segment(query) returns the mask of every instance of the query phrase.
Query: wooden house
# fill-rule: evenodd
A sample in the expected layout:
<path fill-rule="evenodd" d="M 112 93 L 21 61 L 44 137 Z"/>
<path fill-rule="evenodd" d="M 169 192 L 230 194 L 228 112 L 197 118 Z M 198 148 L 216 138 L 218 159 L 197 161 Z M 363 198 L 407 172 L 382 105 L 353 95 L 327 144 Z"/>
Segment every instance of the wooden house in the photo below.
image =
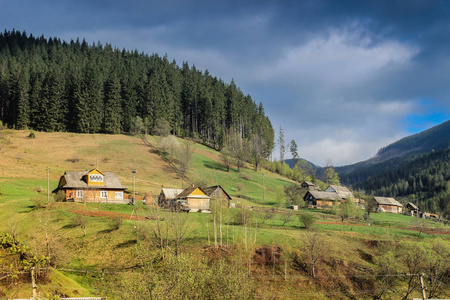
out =
<path fill-rule="evenodd" d="M 200 210 L 209 210 L 210 208 L 210 200 L 211 198 L 207 195 L 205 191 L 199 187 L 195 187 L 193 186 L 184 190 L 178 195 L 176 196 L 175 200 L 178 201 L 186 201 L 186 203 L 191 211 Z"/>
<path fill-rule="evenodd" d="M 336 202 L 340 203 L 342 200 L 338 193 L 334 192 L 313 191 L 309 191 L 305 194 L 304 199 L 304 201 L 310 206 L 316 208 L 331 208 L 334 204 Z"/>
<path fill-rule="evenodd" d="M 337 193 L 340 197 L 341 199 L 354 198 L 354 197 L 351 191 L 347 188 L 343 186 L 331 185 L 330 185 L 326 188 L 325 192 L 333 192 Z"/>
<path fill-rule="evenodd" d="M 232 199 L 229 195 L 220 185 L 215 185 L 217 186 L 213 186 L 205 188 L 204 191 L 211 199 L 212 200 L 226 201 L 228 207 L 230 207 L 230 202 Z"/>
<path fill-rule="evenodd" d="M 389 197 L 379 197 L 375 196 L 374 198 L 377 204 L 378 204 L 377 209 L 377 210 L 381 212 L 398 213 L 402 213 L 403 209 L 403 205 L 401 204 L 393 198 Z"/>
<path fill-rule="evenodd" d="M 183 193 L 183 189 L 169 188 L 162 188 L 160 195 L 158 197 L 158 205 L 167 208 L 174 204 L 175 199 L 182 191 Z"/>
<path fill-rule="evenodd" d="M 111 172 L 102 172 L 96 168 L 89 171 L 67 171 L 60 178 L 58 186 L 52 193 L 64 192 L 65 197 L 63 201 L 84 202 L 113 203 L 128 204 L 130 200 L 124 197 L 124 191 L 128 188 L 122 185 L 118 177 Z"/>
<path fill-rule="evenodd" d="M 308 191 L 312 191 L 315 190 L 315 184 L 311 182 L 307 181 L 303 181 L 301 184 L 301 187 L 307 189 Z"/>

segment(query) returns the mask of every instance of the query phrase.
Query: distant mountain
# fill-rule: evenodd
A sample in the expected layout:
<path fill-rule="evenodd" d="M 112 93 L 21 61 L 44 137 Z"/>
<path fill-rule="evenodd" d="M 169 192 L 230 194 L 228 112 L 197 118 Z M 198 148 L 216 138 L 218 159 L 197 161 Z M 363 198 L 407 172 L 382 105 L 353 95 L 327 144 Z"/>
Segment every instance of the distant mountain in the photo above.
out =
<path fill-rule="evenodd" d="M 321 167 L 317 166 L 311 162 L 307 160 L 300 158 L 299 161 L 300 165 L 304 166 L 308 166 L 310 168 L 315 171 Z M 293 159 L 288 159 L 284 161 L 286 162 L 284 163 L 288 164 L 289 167 L 292 168 L 294 167 L 294 163 Z"/>
<path fill-rule="evenodd" d="M 380 149 L 374 157 L 367 160 L 350 165 L 334 168 L 340 177 L 342 184 L 351 185 L 358 183 L 363 182 L 376 175 L 393 170 L 407 163 L 409 163 L 421 156 L 435 150 L 435 151 L 450 147 L 450 120 L 441 124 L 419 133 L 403 138 L 398 141 Z M 319 168 L 317 172 L 322 172 Z"/>
<path fill-rule="evenodd" d="M 427 154 L 422 155 L 409 163 L 403 164 L 389 171 L 381 173 L 353 186 L 354 189 L 363 190 L 368 194 L 396 197 L 404 203 L 410 202 L 419 203 L 419 208 L 422 210 L 435 213 L 445 212 L 450 214 L 450 147 L 435 151 L 433 150 Z"/>

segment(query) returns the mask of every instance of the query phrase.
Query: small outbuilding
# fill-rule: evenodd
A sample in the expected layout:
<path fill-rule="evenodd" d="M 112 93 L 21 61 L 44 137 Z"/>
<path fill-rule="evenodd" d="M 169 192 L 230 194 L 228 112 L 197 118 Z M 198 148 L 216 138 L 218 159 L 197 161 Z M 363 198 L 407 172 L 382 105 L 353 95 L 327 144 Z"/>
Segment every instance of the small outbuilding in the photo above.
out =
<path fill-rule="evenodd" d="M 217 200 L 226 202 L 228 207 L 230 207 L 230 202 L 232 199 L 226 191 L 219 185 L 215 185 L 217 186 L 213 186 L 205 188 L 204 191 L 211 199 L 212 201 Z"/>
<path fill-rule="evenodd" d="M 376 202 L 378 205 L 377 210 L 381 212 L 396 213 L 402 213 L 403 209 L 403 205 L 401 204 L 393 198 L 391 197 L 379 197 L 375 196 L 374 198 Z"/>
<path fill-rule="evenodd" d="M 309 191 L 314 191 L 315 189 L 315 184 L 309 181 L 304 181 L 301 183 L 301 187 L 307 189 Z"/>
<path fill-rule="evenodd" d="M 418 211 L 418 210 L 417 206 L 410 202 L 406 205 L 406 208 L 409 212 L 411 216 L 413 216 L 417 215 Z"/>
<path fill-rule="evenodd" d="M 162 188 L 160 193 L 158 197 L 158 205 L 167 208 L 171 206 L 175 200 L 175 199 L 179 194 L 183 192 L 183 189 L 169 188 Z"/>

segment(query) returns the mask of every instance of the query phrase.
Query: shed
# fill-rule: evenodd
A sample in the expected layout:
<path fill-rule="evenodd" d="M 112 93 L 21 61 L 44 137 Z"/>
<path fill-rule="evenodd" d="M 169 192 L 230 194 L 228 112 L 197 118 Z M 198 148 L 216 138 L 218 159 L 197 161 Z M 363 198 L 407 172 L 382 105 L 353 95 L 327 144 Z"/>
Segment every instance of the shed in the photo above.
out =
<path fill-rule="evenodd" d="M 381 212 L 398 213 L 402 213 L 403 207 L 403 205 L 401 204 L 393 198 L 391 197 L 381 197 L 375 196 L 374 198 L 378 205 L 377 210 Z"/>
<path fill-rule="evenodd" d="M 168 207 L 172 205 L 174 203 L 172 203 L 178 195 L 182 192 L 183 192 L 183 189 L 169 188 L 162 188 L 160 193 L 158 197 L 158 204 L 159 206 Z"/>
<path fill-rule="evenodd" d="M 301 183 L 301 187 L 304 188 L 305 188 L 310 191 L 313 190 L 315 190 L 315 184 L 309 181 L 304 181 Z"/>
<path fill-rule="evenodd" d="M 225 201 L 227 202 L 227 206 L 230 207 L 230 202 L 232 199 L 226 191 L 219 185 L 215 185 L 217 186 L 213 186 L 205 188 L 204 191 L 211 199 L 212 200 L 216 200 Z"/>

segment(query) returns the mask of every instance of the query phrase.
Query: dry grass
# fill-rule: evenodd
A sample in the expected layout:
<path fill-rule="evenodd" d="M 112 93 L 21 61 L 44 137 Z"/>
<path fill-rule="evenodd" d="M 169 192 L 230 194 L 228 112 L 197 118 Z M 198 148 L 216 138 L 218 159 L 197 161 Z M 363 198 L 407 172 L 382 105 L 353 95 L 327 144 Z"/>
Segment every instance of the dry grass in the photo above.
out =
<path fill-rule="evenodd" d="M 177 185 L 181 184 L 176 173 L 157 155 L 141 142 L 139 137 L 123 135 L 84 134 L 62 133 L 58 132 L 54 133 L 39 132 L 34 140 L 28 138 L 29 131 L 8 131 L 1 131 L 8 143 L 1 143 L 0 177 L 46 180 L 46 166 L 50 166 L 50 179 L 52 183 L 51 189 L 55 187 L 61 175 L 67 170 L 89 170 L 98 166 L 100 170 L 114 172 L 127 187 L 132 188 L 132 175 L 131 170 L 137 170 L 136 183 L 136 190 L 147 191 L 153 194 L 158 194 L 162 185 Z"/>

